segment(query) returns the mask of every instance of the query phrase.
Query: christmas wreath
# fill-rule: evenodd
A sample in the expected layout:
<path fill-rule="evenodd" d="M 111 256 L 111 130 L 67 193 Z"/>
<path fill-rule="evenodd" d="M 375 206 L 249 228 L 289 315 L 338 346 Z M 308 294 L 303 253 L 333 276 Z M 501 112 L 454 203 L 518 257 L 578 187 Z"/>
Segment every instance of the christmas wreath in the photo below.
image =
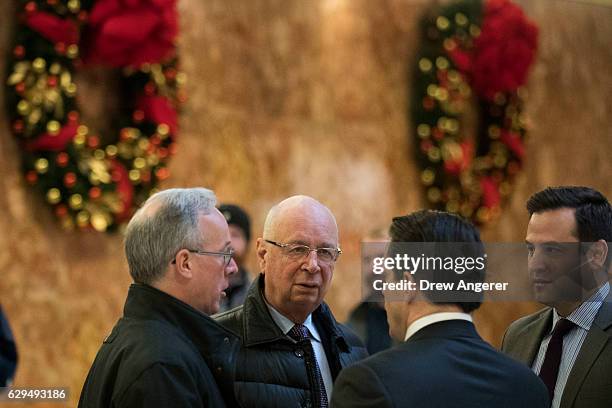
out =
<path fill-rule="evenodd" d="M 527 19 L 520 8 L 507 0 L 464 0 L 431 10 L 422 20 L 422 45 L 417 57 L 413 89 L 412 118 L 414 122 L 414 136 L 417 142 L 417 157 L 422 167 L 421 181 L 425 187 L 427 200 L 432 207 L 460 214 L 480 224 L 493 220 L 499 215 L 502 200 L 511 193 L 513 179 L 523 164 L 526 121 L 522 111 L 526 91 L 522 88 L 536 53 L 538 29 Z"/>
<path fill-rule="evenodd" d="M 13 132 L 21 146 L 26 181 L 40 188 L 64 227 L 90 229 L 102 231 L 114 229 L 130 217 L 135 208 L 151 194 L 159 181 L 168 177 L 167 161 L 176 150 L 177 110 L 185 98 L 182 88 L 185 78 L 178 70 L 175 41 L 178 28 L 175 0 L 30 0 L 20 2 L 18 8 L 18 23 L 6 82 L 9 114 Z M 119 116 L 112 121 L 117 135 L 100 135 L 82 122 L 77 101 L 81 103 L 74 78 L 78 68 L 99 64 L 118 69 L 120 75 Z"/>

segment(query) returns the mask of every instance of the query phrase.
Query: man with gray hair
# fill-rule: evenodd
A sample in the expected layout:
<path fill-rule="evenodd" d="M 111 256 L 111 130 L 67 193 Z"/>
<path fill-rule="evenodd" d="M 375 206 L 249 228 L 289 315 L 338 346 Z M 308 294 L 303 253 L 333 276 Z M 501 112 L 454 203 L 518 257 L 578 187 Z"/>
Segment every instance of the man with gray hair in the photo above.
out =
<path fill-rule="evenodd" d="M 341 251 L 338 245 L 338 230 L 334 216 L 328 208 L 311 197 L 293 196 L 274 206 L 267 216 L 262 237 L 257 239 L 257 253 L 261 274 L 250 288 L 243 305 L 215 317 L 219 322 L 242 337 L 241 347 L 236 360 L 235 392 L 239 405 L 244 408 L 283 407 L 327 407 L 335 378 L 344 367 L 367 356 L 366 349 L 354 333 L 336 321 L 329 308 L 323 301 L 331 282 L 335 263 Z"/>
<path fill-rule="evenodd" d="M 218 388 L 217 383 L 230 387 L 236 351 L 239 339 L 207 316 L 218 311 L 220 301 L 228 284 L 228 277 L 237 270 L 231 247 L 228 226 L 223 216 L 215 207 L 216 198 L 212 191 L 202 188 L 164 190 L 151 196 L 132 218 L 127 227 L 125 239 L 125 250 L 130 272 L 134 282 L 129 289 L 123 315 L 104 342 L 96 357 L 85 382 L 78 407 L 221 407 L 232 404 L 232 391 Z"/>

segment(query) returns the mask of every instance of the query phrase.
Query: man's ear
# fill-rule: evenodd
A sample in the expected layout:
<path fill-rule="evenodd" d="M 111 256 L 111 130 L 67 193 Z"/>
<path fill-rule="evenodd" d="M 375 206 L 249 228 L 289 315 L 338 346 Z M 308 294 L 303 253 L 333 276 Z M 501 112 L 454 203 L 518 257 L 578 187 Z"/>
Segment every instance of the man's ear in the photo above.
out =
<path fill-rule="evenodd" d="M 608 253 L 608 246 L 606 240 L 601 239 L 596 242 L 590 244 L 589 249 L 587 253 L 587 258 L 589 262 L 596 269 L 603 269 Z"/>
<path fill-rule="evenodd" d="M 260 268 L 260 272 L 263 273 L 265 272 L 266 261 L 265 256 L 267 253 L 267 248 L 263 239 L 264 238 L 258 238 L 256 244 L 256 248 L 258 263 Z"/>
<path fill-rule="evenodd" d="M 191 279 L 193 276 L 193 266 L 190 255 L 189 251 L 186 249 L 182 249 L 175 255 L 175 273 L 178 275 L 177 278 L 187 279 Z"/>

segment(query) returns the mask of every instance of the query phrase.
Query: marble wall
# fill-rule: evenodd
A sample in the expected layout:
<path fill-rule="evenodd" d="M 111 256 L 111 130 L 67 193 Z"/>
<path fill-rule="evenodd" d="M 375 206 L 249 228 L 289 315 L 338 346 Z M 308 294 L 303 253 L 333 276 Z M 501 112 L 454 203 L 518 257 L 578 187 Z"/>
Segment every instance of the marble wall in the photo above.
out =
<path fill-rule="evenodd" d="M 170 166 L 172 176 L 162 187 L 203 185 L 214 189 L 221 200 L 239 203 L 253 214 L 254 236 L 259 235 L 266 212 L 276 202 L 294 193 L 310 194 L 328 205 L 337 216 L 344 254 L 338 264 L 328 300 L 340 320 L 359 299 L 359 240 L 371 231 L 388 225 L 392 217 L 424 206 L 409 136 L 409 79 L 417 46 L 417 21 L 429 0 L 256 0 L 179 0 L 182 33 L 179 42 L 190 97 L 181 120 L 180 147 Z M 4 88 L 0 88 L 0 270 L 0 300 L 12 323 L 21 357 L 15 384 L 23 386 L 68 386 L 72 393 L 71 406 L 76 404 L 85 375 L 101 342 L 120 315 L 129 280 L 120 235 L 62 232 L 39 195 L 27 186 L 20 171 L 18 150 L 5 115 Z M 502 242 L 523 241 L 527 219 L 523 205 L 531 193 L 551 184 L 588 184 L 612 197 L 610 154 L 612 150 L 610 102 L 612 98 L 612 47 L 612 8 L 584 2 L 557 0 L 520 1 L 521 5 L 540 28 L 540 51 L 529 81 L 526 110 L 531 122 L 525 169 L 518 178 L 516 190 L 499 221 L 482 229 L 485 240 Z M 529 304 L 485 305 L 476 317 L 479 332 L 497 346 L 508 323 L 537 306 Z M 10 49 L 14 4 L 7 0 L 0 2 L 0 56 Z M 82 99 L 105 98 L 105 92 L 93 91 Z M 83 78 L 85 90 L 93 89 L 91 76 Z M 7 66 L 0 62 L 0 77 L 5 78 Z M 249 264 L 257 270 L 252 249 Z M 97 112 L 85 109 L 93 117 Z"/>

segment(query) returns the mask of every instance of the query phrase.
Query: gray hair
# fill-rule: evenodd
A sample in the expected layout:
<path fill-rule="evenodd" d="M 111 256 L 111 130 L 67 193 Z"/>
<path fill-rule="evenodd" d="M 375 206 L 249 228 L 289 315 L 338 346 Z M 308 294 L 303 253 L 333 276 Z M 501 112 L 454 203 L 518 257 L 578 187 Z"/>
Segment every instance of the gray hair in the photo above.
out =
<path fill-rule="evenodd" d="M 131 276 L 135 282 L 150 284 L 162 277 L 168 264 L 180 249 L 187 248 L 199 248 L 202 244 L 202 239 L 198 226 L 199 216 L 208 214 L 213 210 L 216 203 L 216 198 L 213 191 L 203 188 L 176 188 L 162 191 L 152 195 L 134 215 L 127 226 L 125 236 L 125 251 Z"/>

